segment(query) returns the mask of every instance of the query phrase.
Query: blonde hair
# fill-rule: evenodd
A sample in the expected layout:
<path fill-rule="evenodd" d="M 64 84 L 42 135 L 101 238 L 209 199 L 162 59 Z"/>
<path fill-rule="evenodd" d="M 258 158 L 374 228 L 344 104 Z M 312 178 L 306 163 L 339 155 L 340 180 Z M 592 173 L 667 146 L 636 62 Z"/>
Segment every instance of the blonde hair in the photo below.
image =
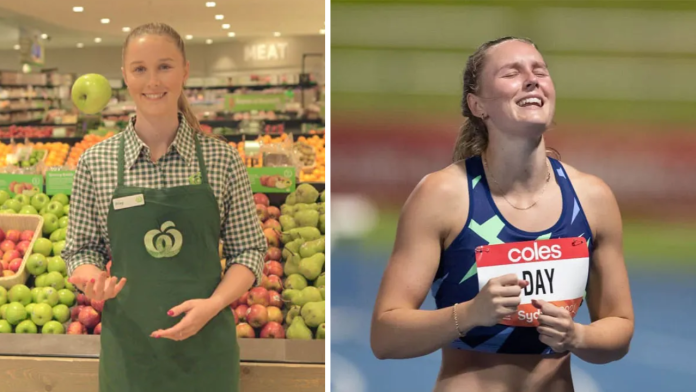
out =
<path fill-rule="evenodd" d="M 167 37 L 173 40 L 183 57 L 184 64 L 187 62 L 184 42 L 181 37 L 175 29 L 168 25 L 163 23 L 150 23 L 139 26 L 132 30 L 125 40 L 122 51 L 122 60 L 125 64 L 125 56 L 126 50 L 131 40 L 138 37 L 146 35 L 158 35 Z M 183 89 L 178 99 L 178 109 L 183 115 L 189 126 L 198 132 L 205 135 L 201 130 L 200 123 L 193 112 Z"/>

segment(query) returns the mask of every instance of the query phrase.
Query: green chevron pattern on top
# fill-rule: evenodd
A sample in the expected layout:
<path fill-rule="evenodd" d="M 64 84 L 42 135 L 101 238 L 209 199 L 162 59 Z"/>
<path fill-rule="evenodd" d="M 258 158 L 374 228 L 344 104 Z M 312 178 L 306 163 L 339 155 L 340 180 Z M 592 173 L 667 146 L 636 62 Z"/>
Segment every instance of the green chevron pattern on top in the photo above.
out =
<path fill-rule="evenodd" d="M 473 263 L 471 268 L 470 269 L 461 280 L 459 283 L 460 284 L 462 283 L 473 276 L 477 274 L 477 267 L 476 263 Z"/>
<path fill-rule="evenodd" d="M 480 175 L 476 177 L 472 180 L 472 189 L 474 189 L 479 182 L 481 178 L 481 175 Z"/>
<path fill-rule="evenodd" d="M 550 232 L 546 234 L 544 234 L 542 235 L 537 238 L 537 240 L 546 240 L 551 238 L 552 233 Z"/>
<path fill-rule="evenodd" d="M 483 224 L 479 224 L 472 219 L 472 220 L 469 226 L 470 229 L 490 244 L 500 244 L 505 243 L 497 237 L 505 226 L 505 225 L 499 217 L 495 215 Z"/>

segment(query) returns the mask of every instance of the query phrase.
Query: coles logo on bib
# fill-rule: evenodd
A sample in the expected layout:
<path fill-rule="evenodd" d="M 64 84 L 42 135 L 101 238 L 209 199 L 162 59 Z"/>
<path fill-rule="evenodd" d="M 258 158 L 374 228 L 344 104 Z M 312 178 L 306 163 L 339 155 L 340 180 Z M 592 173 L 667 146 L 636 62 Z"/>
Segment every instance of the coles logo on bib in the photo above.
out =
<path fill-rule="evenodd" d="M 584 296 L 589 270 L 589 253 L 586 239 L 578 237 L 479 246 L 476 250 L 476 260 L 479 290 L 491 279 L 502 275 L 515 274 L 520 279 L 528 281 L 529 285 L 522 290 L 520 303 L 515 314 L 501 319 L 500 324 L 512 326 L 535 327 L 539 325 L 538 320 L 540 310 L 533 306 L 531 302 L 534 298 L 544 300 L 556 306 L 566 308 L 574 318 Z"/>

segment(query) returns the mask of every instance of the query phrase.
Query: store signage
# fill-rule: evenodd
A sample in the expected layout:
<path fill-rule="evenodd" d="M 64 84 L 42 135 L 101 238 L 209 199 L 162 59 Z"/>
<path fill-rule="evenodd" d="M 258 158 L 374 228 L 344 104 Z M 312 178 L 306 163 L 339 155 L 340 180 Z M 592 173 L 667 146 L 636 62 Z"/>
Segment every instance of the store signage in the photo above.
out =
<path fill-rule="evenodd" d="M 70 195 L 72 190 L 73 183 L 75 171 L 46 171 L 46 194 L 50 195 L 54 195 L 60 193 Z"/>
<path fill-rule="evenodd" d="M 277 43 L 253 44 L 244 46 L 244 59 L 246 62 L 259 61 L 264 61 L 285 60 L 287 53 L 288 44 L 285 42 L 279 42 Z"/>
<path fill-rule="evenodd" d="M 0 190 L 8 192 L 10 196 L 14 196 L 17 194 L 24 193 L 24 191 L 33 191 L 32 194 L 44 191 L 43 190 L 43 176 L 40 174 L 35 175 L 29 174 L 10 174 L 6 173 L 4 174 L 0 174 Z"/>
<path fill-rule="evenodd" d="M 252 191 L 260 193 L 289 193 L 295 191 L 296 181 L 295 167 L 262 167 L 260 168 L 248 168 L 247 172 L 250 180 Z"/>
<path fill-rule="evenodd" d="M 267 111 L 282 110 L 288 99 L 287 94 L 281 93 L 283 94 L 228 94 L 225 96 L 224 107 L 227 111 L 241 112 L 258 110 L 259 111 Z"/>

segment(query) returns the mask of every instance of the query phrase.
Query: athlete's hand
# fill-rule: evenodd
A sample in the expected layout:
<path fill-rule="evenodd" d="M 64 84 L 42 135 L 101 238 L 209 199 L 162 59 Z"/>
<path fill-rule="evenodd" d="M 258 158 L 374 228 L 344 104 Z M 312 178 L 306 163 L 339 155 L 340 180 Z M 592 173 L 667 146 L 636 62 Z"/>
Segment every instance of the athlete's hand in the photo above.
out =
<path fill-rule="evenodd" d="M 538 320 L 540 324 L 537 328 L 539 334 L 539 340 L 543 343 L 547 345 L 556 352 L 560 353 L 571 350 L 574 346 L 577 338 L 577 326 L 568 310 L 554 305 L 545 301 L 536 299 L 531 301 L 535 307 L 541 310 Z"/>
<path fill-rule="evenodd" d="M 194 299 L 186 301 L 170 310 L 167 314 L 172 317 L 176 317 L 185 312 L 185 315 L 180 322 L 168 329 L 164 330 L 161 329 L 153 332 L 150 336 L 156 338 L 166 338 L 177 341 L 185 340 L 199 332 L 220 310 L 218 305 L 209 299 Z"/>
<path fill-rule="evenodd" d="M 521 280 L 514 274 L 508 274 L 502 276 L 490 279 L 479 292 L 472 301 L 472 308 L 475 319 L 478 326 L 492 326 L 497 324 L 504 317 L 515 313 L 521 300 L 520 296 L 522 288 L 526 287 L 529 283 L 525 280 Z"/>
<path fill-rule="evenodd" d="M 126 282 L 126 278 L 123 278 L 119 281 L 117 277 L 110 277 L 108 273 L 104 271 L 95 271 L 85 269 L 81 271 L 77 271 L 67 280 L 81 290 L 89 299 L 93 299 L 98 301 L 103 300 L 108 300 L 114 298 L 123 288 Z"/>

